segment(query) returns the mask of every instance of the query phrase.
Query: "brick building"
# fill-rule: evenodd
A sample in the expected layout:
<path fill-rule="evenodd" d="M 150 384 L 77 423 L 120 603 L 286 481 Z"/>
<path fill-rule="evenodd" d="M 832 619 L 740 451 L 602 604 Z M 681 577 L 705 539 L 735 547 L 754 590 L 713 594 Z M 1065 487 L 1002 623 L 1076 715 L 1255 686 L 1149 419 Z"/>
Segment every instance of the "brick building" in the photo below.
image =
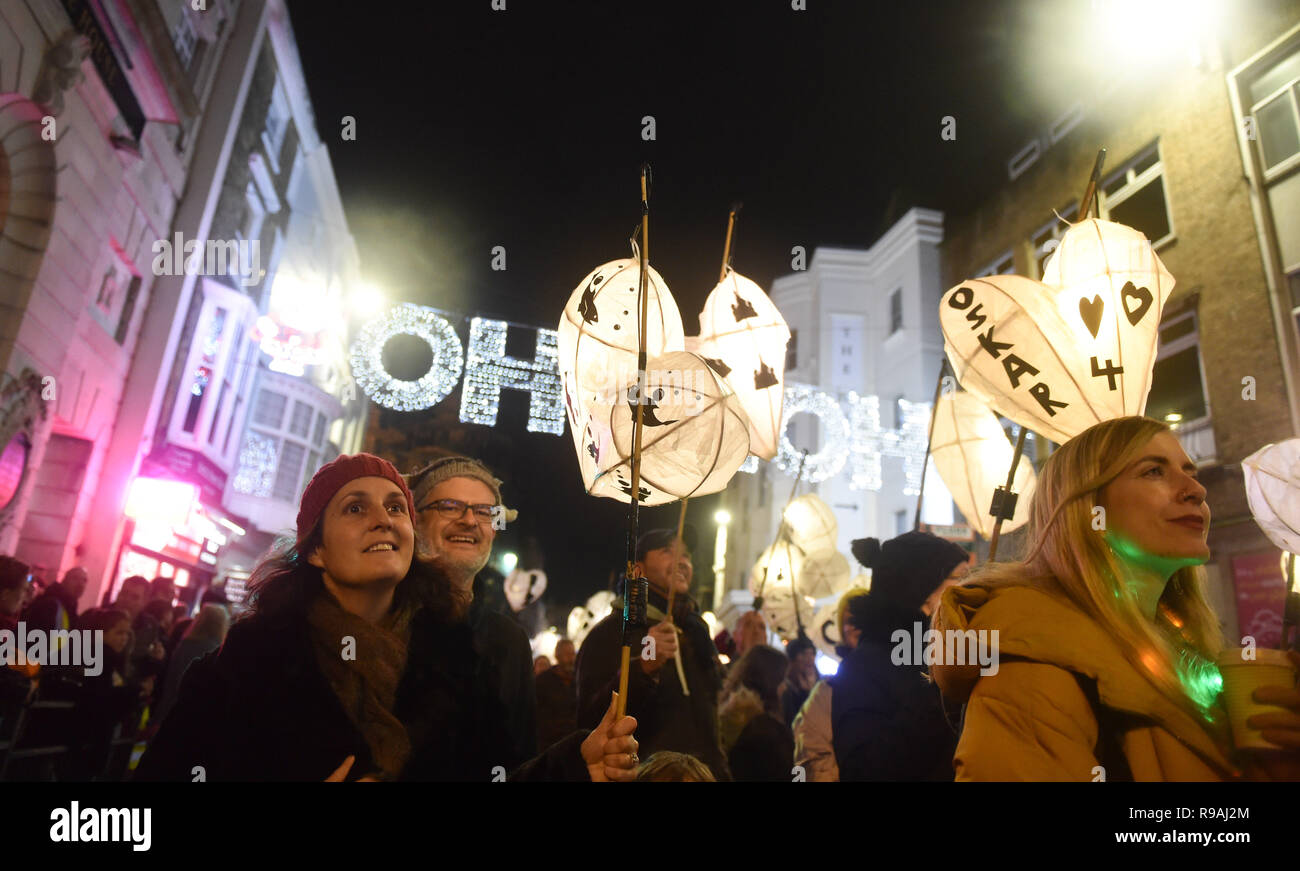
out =
<path fill-rule="evenodd" d="M 1249 615 L 1237 613 L 1238 600 L 1252 611 L 1260 588 L 1280 591 L 1279 554 L 1253 522 L 1245 499 L 1241 460 L 1259 447 L 1300 434 L 1300 181 L 1300 127 L 1296 96 L 1300 71 L 1300 4 L 1240 4 L 1190 53 L 1142 75 L 1116 75 L 1101 84 L 1092 100 L 1071 105 L 1007 163 L 1008 182 L 971 212 L 948 215 L 942 252 L 945 288 L 975 275 L 1014 273 L 1036 278 L 1067 224 L 1077 218 L 1078 203 L 1099 146 L 1109 149 L 1100 192 L 1101 215 L 1144 231 L 1177 283 L 1165 309 L 1147 415 L 1171 422 L 1200 468 L 1214 516 L 1209 540 L 1215 558 L 1208 567 L 1216 605 L 1231 633 L 1251 630 Z"/>

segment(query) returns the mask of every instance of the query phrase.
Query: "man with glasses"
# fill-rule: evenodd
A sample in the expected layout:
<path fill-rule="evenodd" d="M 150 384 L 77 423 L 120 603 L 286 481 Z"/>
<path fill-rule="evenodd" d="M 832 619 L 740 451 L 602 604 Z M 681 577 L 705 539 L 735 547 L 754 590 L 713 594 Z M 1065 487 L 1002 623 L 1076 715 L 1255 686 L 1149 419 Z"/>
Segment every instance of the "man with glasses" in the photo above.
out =
<path fill-rule="evenodd" d="M 489 562 L 496 533 L 517 515 L 502 504 L 499 482 L 484 465 L 469 457 L 450 455 L 436 460 L 407 477 L 416 508 L 415 527 L 420 553 L 430 557 L 448 578 L 456 605 L 456 619 L 446 635 L 449 676 L 465 678 L 452 690 L 466 714 L 456 722 L 473 723 L 479 717 L 504 721 L 514 747 L 502 749 L 500 755 L 511 755 L 496 762 L 509 770 L 536 754 L 536 704 L 531 646 L 526 632 L 510 617 L 487 608 L 471 608 L 475 578 Z"/>

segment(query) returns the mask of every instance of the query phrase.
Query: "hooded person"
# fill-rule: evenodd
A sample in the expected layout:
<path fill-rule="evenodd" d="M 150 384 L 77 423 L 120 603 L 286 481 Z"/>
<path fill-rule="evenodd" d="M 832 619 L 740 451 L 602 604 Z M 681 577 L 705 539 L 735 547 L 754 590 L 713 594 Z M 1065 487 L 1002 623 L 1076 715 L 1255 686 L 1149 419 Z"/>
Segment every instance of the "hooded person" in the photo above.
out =
<path fill-rule="evenodd" d="M 845 620 L 857 629 L 858 645 L 845 657 L 836 676 L 831 702 L 831 719 L 834 753 L 841 781 L 950 781 L 956 737 L 946 718 L 937 689 L 929 682 L 924 662 L 913 662 L 914 635 L 924 632 L 935 601 L 943 586 L 957 582 L 968 568 L 969 554 L 960 546 L 925 532 L 909 532 L 883 543 L 871 537 L 852 542 L 853 555 L 873 572 L 870 593 L 849 599 Z"/>
<path fill-rule="evenodd" d="M 731 779 L 719 738 L 717 707 L 723 672 L 708 627 L 689 594 L 689 551 L 673 529 L 658 529 L 643 533 L 635 547 L 636 564 L 649 583 L 647 639 L 654 639 L 653 648 L 643 644 L 633 651 L 629 676 L 627 710 L 638 721 L 638 737 L 647 755 L 664 750 L 690 754 L 705 764 L 720 782 Z M 601 717 L 601 700 L 618 688 L 623 640 L 622 597 L 613 602 L 613 612 L 592 628 L 579 649 L 576 665 L 579 728 L 591 725 Z M 667 595 L 671 584 L 674 591 L 674 624 L 666 622 Z M 641 652 L 653 649 L 653 655 L 647 658 Z"/>
<path fill-rule="evenodd" d="M 231 627 L 220 650 L 192 663 L 182 681 L 179 696 L 138 766 L 136 780 L 192 780 L 199 770 L 205 780 L 262 781 L 303 780 L 493 780 L 506 762 L 486 757 L 485 751 L 509 745 L 503 722 L 483 717 L 484 709 L 465 710 L 441 658 L 445 651 L 445 619 L 453 609 L 448 585 L 433 566 L 416 555 L 412 494 L 394 467 L 379 457 L 362 453 L 342 456 L 318 470 L 302 495 L 295 537 L 283 539 L 255 568 L 250 579 L 251 610 Z M 524 767 L 527 776 L 576 780 L 633 779 L 637 758 L 630 717 L 614 724 L 612 701 L 606 716 L 591 734 L 576 732 Z M 460 765 L 448 766 L 449 754 L 455 754 Z"/>
<path fill-rule="evenodd" d="M 1203 564 L 1209 559 L 1210 508 L 1195 465 L 1165 423 L 1132 415 L 1096 424 L 1059 447 L 1040 470 L 1021 559 L 987 564 L 964 585 L 945 592 L 935 616 L 935 629 L 996 638 L 997 669 L 949 661 L 934 668 L 935 681 L 952 704 L 965 704 L 963 726 L 954 761 L 957 780 L 1038 781 L 1136 781 L 1300 780 L 1300 694 L 1291 685 L 1256 688 L 1255 700 L 1279 708 L 1246 721 L 1279 749 L 1255 752 L 1234 750 L 1222 701 L 1223 679 L 1215 663 L 1224 646 L 1218 619 L 1209 605 Z M 1292 663 L 1300 666 L 1300 654 L 1290 653 Z"/>
<path fill-rule="evenodd" d="M 502 505 L 501 484 L 481 462 L 464 456 L 447 455 L 406 477 L 414 497 L 416 542 L 449 585 L 453 608 L 445 627 L 445 660 L 452 671 L 464 707 L 485 709 L 484 715 L 504 722 L 511 745 L 490 752 L 508 768 L 532 756 L 537 750 L 536 699 L 532 650 L 527 632 L 511 617 L 485 605 L 484 596 L 475 596 L 475 587 L 489 561 L 498 526 L 515 519 L 518 513 Z"/>

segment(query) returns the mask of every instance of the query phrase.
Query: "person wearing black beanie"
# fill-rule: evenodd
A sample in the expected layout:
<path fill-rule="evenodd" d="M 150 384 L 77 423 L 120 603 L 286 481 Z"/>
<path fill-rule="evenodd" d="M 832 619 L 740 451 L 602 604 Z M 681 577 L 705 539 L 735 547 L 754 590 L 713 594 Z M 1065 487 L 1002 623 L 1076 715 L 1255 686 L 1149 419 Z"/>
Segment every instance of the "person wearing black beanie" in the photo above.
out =
<path fill-rule="evenodd" d="M 855 539 L 850 546 L 855 557 L 873 571 L 870 594 L 852 599 L 844 619 L 861 633 L 857 647 L 841 662 L 832 699 L 832 739 L 842 781 L 952 781 L 952 759 L 957 740 L 944 714 L 938 692 L 928 680 L 923 662 L 911 662 L 910 655 L 900 664 L 893 655 L 897 631 L 907 632 L 911 651 L 911 634 L 924 630 L 938 594 L 946 586 L 958 582 L 968 569 L 969 555 L 961 546 L 924 532 L 910 532 L 882 543 L 876 538 Z"/>

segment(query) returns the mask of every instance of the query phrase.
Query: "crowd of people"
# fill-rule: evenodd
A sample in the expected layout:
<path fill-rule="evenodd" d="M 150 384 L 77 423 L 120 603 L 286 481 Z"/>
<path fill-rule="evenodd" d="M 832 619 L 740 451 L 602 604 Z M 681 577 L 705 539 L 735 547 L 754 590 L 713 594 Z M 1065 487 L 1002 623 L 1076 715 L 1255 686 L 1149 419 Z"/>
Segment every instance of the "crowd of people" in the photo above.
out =
<path fill-rule="evenodd" d="M 743 613 L 732 631 L 714 638 L 690 593 L 693 571 L 687 544 L 672 530 L 649 530 L 635 544 L 635 571 L 648 584 L 648 628 L 630 655 L 624 698 L 619 698 L 625 647 L 622 598 L 578 645 L 562 639 L 550 657 L 535 657 L 521 625 L 474 596 L 474 581 L 488 562 L 503 506 L 500 481 L 479 461 L 449 454 L 408 476 L 369 453 L 343 456 L 319 469 L 303 493 L 295 534 L 278 542 L 251 574 L 247 610 L 234 619 L 219 594 L 179 607 L 169 579 L 126 578 L 113 603 L 79 614 L 88 578 L 77 568 L 35 596 L 26 565 L 0 556 L 0 626 L 103 631 L 106 667 L 93 677 L 62 666 L 0 669 L 0 744 L 23 710 L 31 719 L 19 739 L 67 747 L 38 774 L 57 779 L 427 781 L 810 781 L 1091 780 L 1101 765 L 1112 780 L 1300 779 L 1300 690 L 1266 686 L 1256 696 L 1277 709 L 1251 721 L 1278 750 L 1247 754 L 1234 749 L 1213 675 L 1223 641 L 1203 589 L 1209 510 L 1193 465 L 1165 425 L 1135 416 L 1101 423 L 1056 450 L 1040 473 L 1022 559 L 972 568 L 966 549 L 925 532 L 854 541 L 853 554 L 872 574 L 870 590 L 852 589 L 839 602 L 840 667 L 832 677 L 818 675 L 815 646 L 805 637 L 778 642 L 756 610 Z M 921 627 L 994 635 L 999 667 L 898 655 Z M 146 744 L 134 771 L 113 771 L 107 763 L 117 734 Z M 48 713 L 30 705 L 34 697 L 67 704 Z M 1109 520 L 1096 528 L 1097 506 Z"/>

